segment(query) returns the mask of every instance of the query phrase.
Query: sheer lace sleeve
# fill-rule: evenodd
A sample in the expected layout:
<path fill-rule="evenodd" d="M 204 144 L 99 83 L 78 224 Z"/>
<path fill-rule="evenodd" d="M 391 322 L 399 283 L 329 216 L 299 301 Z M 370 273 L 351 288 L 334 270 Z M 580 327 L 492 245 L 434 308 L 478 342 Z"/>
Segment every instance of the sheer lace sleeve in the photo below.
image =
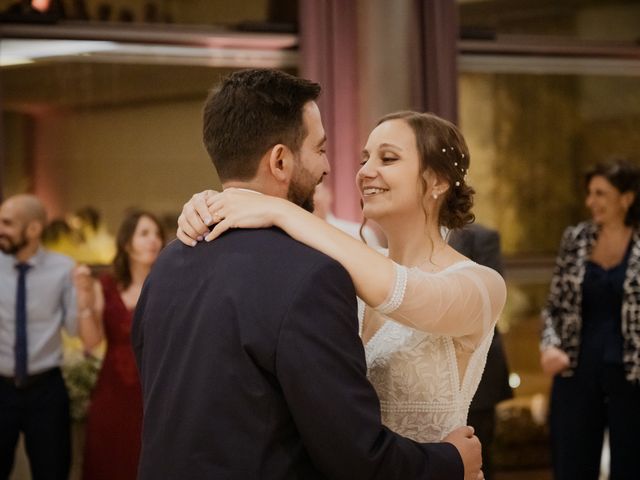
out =
<path fill-rule="evenodd" d="M 493 327 L 504 306 L 506 298 L 506 286 L 501 276 L 493 270 L 469 261 L 465 261 L 437 273 L 430 273 L 414 268 L 409 269 L 396 263 L 396 277 L 395 284 L 386 301 L 374 309 L 397 322 L 422 331 L 455 337 L 472 336 L 484 337 Z"/>

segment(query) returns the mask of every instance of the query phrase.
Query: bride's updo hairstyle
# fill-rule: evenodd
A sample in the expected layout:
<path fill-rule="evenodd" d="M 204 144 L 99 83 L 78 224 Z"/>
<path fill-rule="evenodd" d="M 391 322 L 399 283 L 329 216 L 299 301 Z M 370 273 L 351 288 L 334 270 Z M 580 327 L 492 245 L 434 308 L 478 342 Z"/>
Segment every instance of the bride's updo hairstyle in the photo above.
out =
<path fill-rule="evenodd" d="M 379 120 L 378 125 L 391 120 L 404 120 L 412 129 L 415 135 L 420 164 L 420 178 L 422 186 L 423 195 L 427 195 L 427 185 L 424 173 L 430 169 L 439 178 L 450 185 L 445 194 L 439 214 L 438 224 L 449 229 L 457 229 L 473 222 L 475 217 L 472 212 L 474 189 L 465 182 L 470 162 L 469 151 L 463 136 L 455 125 L 450 122 L 430 113 L 422 113 L 411 111 L 401 111 L 386 115 Z"/>

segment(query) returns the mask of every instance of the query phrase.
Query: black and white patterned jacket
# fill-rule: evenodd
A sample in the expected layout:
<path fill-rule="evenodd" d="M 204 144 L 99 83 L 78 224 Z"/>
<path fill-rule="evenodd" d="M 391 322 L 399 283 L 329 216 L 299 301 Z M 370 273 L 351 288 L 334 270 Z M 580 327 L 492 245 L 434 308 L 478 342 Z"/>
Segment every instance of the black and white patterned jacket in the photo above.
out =
<path fill-rule="evenodd" d="M 544 323 L 541 342 L 541 349 L 554 345 L 566 352 L 570 359 L 570 366 L 561 375 L 572 376 L 577 365 L 580 345 L 582 319 L 581 315 L 582 297 L 582 284 L 585 272 L 585 264 L 597 239 L 598 227 L 590 222 L 584 222 L 568 228 L 564 232 L 553 275 L 546 305 L 542 312 L 542 318 Z M 623 287 L 622 317 L 621 326 L 623 340 L 623 362 L 627 380 L 640 384 L 640 228 L 633 231 L 631 251 Z"/>

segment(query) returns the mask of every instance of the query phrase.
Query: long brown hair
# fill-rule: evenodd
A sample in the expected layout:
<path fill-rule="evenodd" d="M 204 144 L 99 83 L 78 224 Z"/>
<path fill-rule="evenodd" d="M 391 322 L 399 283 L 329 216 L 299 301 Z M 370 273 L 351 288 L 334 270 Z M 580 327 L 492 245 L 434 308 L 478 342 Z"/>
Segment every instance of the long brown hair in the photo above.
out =
<path fill-rule="evenodd" d="M 132 279 L 131 275 L 129 254 L 127 250 L 130 246 L 136 229 L 139 222 L 142 217 L 146 217 L 150 219 L 157 225 L 162 244 L 164 247 L 165 239 L 165 235 L 162 226 L 156 217 L 149 212 L 141 210 L 131 210 L 126 215 L 119 227 L 116 239 L 116 254 L 113 261 L 113 271 L 117 284 L 124 290 L 130 286 Z"/>

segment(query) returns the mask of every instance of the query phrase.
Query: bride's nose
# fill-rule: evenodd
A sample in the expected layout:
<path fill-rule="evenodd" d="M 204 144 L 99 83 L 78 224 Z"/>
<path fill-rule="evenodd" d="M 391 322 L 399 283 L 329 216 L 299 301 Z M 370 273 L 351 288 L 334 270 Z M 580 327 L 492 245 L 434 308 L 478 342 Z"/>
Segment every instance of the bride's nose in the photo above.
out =
<path fill-rule="evenodd" d="M 376 173 L 376 171 L 372 166 L 370 161 L 368 161 L 361 165 L 361 166 L 357 173 L 357 179 L 366 178 L 371 178 L 375 177 Z"/>

